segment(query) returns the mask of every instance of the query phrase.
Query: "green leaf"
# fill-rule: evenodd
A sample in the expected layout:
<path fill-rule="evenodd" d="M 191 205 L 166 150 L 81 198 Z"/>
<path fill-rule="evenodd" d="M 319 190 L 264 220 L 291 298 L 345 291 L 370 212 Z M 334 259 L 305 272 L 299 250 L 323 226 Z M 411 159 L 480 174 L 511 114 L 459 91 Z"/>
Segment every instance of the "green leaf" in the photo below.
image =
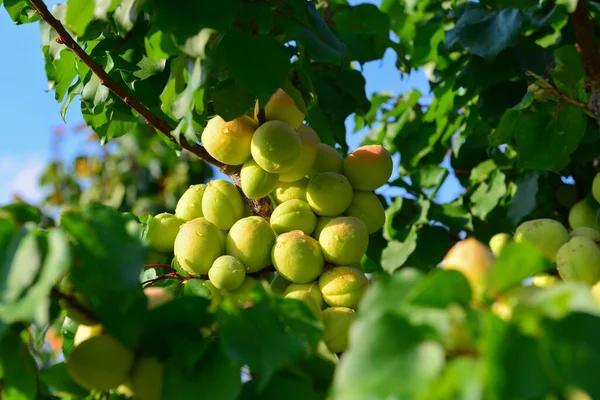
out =
<path fill-rule="evenodd" d="M 316 392 L 312 386 L 312 382 L 308 380 L 304 380 L 297 376 L 286 372 L 277 372 L 266 387 L 261 389 L 255 379 L 244 384 L 243 391 L 238 400 L 284 399 L 291 400 L 316 400 L 323 399 L 322 395 Z"/>
<path fill-rule="evenodd" d="M 90 392 L 88 390 L 84 389 L 75 383 L 67 371 L 64 362 L 56 364 L 45 370 L 41 371 L 40 378 L 41 382 L 50 388 L 51 392 L 52 393 L 58 396 L 70 395 L 84 397 Z"/>
<path fill-rule="evenodd" d="M 55 98 L 57 102 L 62 102 L 66 93 L 74 79 L 77 77 L 77 73 L 74 52 L 67 50 L 61 52 L 58 59 L 52 59 L 49 51 L 49 47 L 44 46 L 43 51 L 46 61 L 46 73 L 48 80 L 49 88 L 55 90 Z"/>
<path fill-rule="evenodd" d="M 0 207 L 0 216 L 6 213 L 10 216 L 14 223 L 19 225 L 24 224 L 27 222 L 41 223 L 41 211 L 37 208 L 30 205 L 24 202 L 18 201 L 20 202 L 15 202 L 2 207 Z"/>
<path fill-rule="evenodd" d="M 508 8 L 526 8 L 537 5 L 539 2 L 539 0 L 497 0 L 497 4 L 500 6 Z"/>
<path fill-rule="evenodd" d="M 125 32 L 129 32 L 134 26 L 142 9 L 144 2 L 143 0 L 122 0 L 116 8 L 114 12 L 113 17 L 118 26 Z"/>
<path fill-rule="evenodd" d="M 99 19 L 103 20 L 107 19 L 107 15 L 115 10 L 119 4 L 120 4 L 121 0 L 96 0 L 95 3 L 96 3 L 94 11 L 94 16 Z"/>
<path fill-rule="evenodd" d="M 153 60 L 165 60 L 173 56 L 178 54 L 178 51 L 171 35 L 160 30 L 152 28 L 148 33 L 144 39 L 146 52 L 149 58 Z"/>
<path fill-rule="evenodd" d="M 557 0 L 556 3 L 564 5 L 569 13 L 571 13 L 575 11 L 578 1 L 579 0 Z"/>
<path fill-rule="evenodd" d="M 239 85 L 235 79 L 228 79 L 220 82 L 211 89 L 210 94 L 215 110 L 221 117 L 227 121 L 230 121 L 236 118 L 251 110 L 255 102 L 254 96 Z"/>
<path fill-rule="evenodd" d="M 389 242 L 387 246 L 383 251 L 381 257 L 381 262 L 382 268 L 390 274 L 399 268 L 402 267 L 408 258 L 415 250 L 417 246 L 417 229 L 412 229 L 403 241 L 393 240 Z"/>
<path fill-rule="evenodd" d="M 513 287 L 521 285 L 523 280 L 547 269 L 551 266 L 548 260 L 532 245 L 528 243 L 522 243 L 510 242 L 502 252 L 496 262 L 493 272 L 491 280 L 494 289 L 500 292 Z"/>
<path fill-rule="evenodd" d="M 539 172 L 536 171 L 525 174 L 519 178 L 516 183 L 517 187 L 517 191 L 507 211 L 508 216 L 515 226 L 525 217 L 531 213 L 536 207 L 536 196 L 538 192 L 539 185 L 538 181 L 540 176 Z"/>
<path fill-rule="evenodd" d="M 40 19 L 39 15 L 33 6 L 30 0 L 4 0 L 4 6 L 13 21 L 17 24 L 22 24 L 34 22 Z"/>
<path fill-rule="evenodd" d="M 471 209 L 473 216 L 479 217 L 480 219 L 485 220 L 487 216 L 497 205 L 499 201 L 506 194 L 507 190 L 505 181 L 506 177 L 500 170 L 496 170 L 490 174 L 490 182 L 484 182 L 480 184 L 471 196 L 471 200 L 472 204 Z"/>
<path fill-rule="evenodd" d="M 448 399 L 467 400 L 477 400 L 483 398 L 483 362 L 468 356 L 454 358 L 450 361 L 437 381 L 430 385 L 422 399 L 425 400 L 444 400 Z"/>
<path fill-rule="evenodd" d="M 82 36 L 85 32 L 87 27 L 94 16 L 95 5 L 93 1 L 85 0 L 68 0 L 66 16 L 66 27 L 76 36 Z"/>
<path fill-rule="evenodd" d="M 589 99 L 589 95 L 586 91 L 585 84 L 585 74 L 582 59 L 575 45 L 568 45 L 559 48 L 554 52 L 556 64 L 549 72 L 556 87 L 563 93 L 570 97 L 575 97 L 582 102 L 587 103 Z"/>
<path fill-rule="evenodd" d="M 437 269 L 426 278 L 416 289 L 412 291 L 409 297 L 411 303 L 427 307 L 444 308 L 453 303 L 461 304 L 468 307 L 471 299 L 471 288 L 464 275 L 457 271 Z"/>
<path fill-rule="evenodd" d="M 4 372 L 2 390 L 0 394 L 3 399 L 18 400 L 28 400 L 37 398 L 38 390 L 38 367 L 27 346 L 23 341 L 21 337 L 21 328 L 13 325 L 0 339 L 0 363 L 3 367 Z"/>

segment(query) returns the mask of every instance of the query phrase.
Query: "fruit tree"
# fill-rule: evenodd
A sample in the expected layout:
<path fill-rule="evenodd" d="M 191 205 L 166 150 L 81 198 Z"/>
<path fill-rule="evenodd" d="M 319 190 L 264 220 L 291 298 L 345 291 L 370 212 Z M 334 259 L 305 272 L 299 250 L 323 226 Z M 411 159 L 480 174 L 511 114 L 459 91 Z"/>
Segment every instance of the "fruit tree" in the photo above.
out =
<path fill-rule="evenodd" d="M 63 113 L 77 102 L 86 128 L 104 148 L 102 157 L 79 157 L 73 166 L 52 162 L 41 180 L 53 190 L 36 206 L 19 201 L 0 207 L 0 398 L 5 399 L 325 399 L 339 400 L 440 399 L 596 399 L 600 397 L 600 189 L 600 0 L 384 0 L 374 3 L 340 0 L 68 0 L 49 9 L 43 0 L 0 0 L 15 24 L 39 23 L 46 76 Z M 405 74 L 425 74 L 430 90 L 367 93 L 362 65 L 383 60 L 385 54 L 395 56 L 398 81 Z M 360 146 L 348 146 L 348 134 L 361 133 Z"/>

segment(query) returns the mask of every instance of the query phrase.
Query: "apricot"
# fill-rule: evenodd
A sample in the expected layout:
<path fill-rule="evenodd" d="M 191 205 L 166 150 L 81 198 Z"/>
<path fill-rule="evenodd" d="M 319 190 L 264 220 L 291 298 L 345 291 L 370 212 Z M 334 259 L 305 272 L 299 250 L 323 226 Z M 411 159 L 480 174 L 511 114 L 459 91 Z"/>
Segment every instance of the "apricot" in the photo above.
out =
<path fill-rule="evenodd" d="M 318 240 L 319 236 L 323 229 L 329 222 L 335 218 L 339 217 L 337 216 L 331 216 L 327 217 L 323 216 L 319 216 L 317 219 L 317 223 L 314 231 L 313 232 L 312 237 Z"/>
<path fill-rule="evenodd" d="M 442 263 L 442 268 L 449 270 L 457 270 L 463 274 L 470 284 L 475 302 L 479 302 L 488 286 L 490 277 L 495 261 L 495 257 L 489 248 L 474 238 L 467 238 L 456 243 L 447 253 Z"/>
<path fill-rule="evenodd" d="M 307 186 L 309 181 L 307 177 L 302 179 L 294 182 L 279 182 L 272 193 L 276 203 L 279 204 L 292 199 L 296 199 L 306 201 L 306 192 Z"/>
<path fill-rule="evenodd" d="M 301 230 L 295 230 L 278 236 L 273 247 L 271 256 L 273 265 L 279 273 L 286 279 L 294 283 L 308 283 L 314 280 L 322 273 L 324 266 L 324 261 L 322 252 L 318 242 L 313 238 L 304 234 Z"/>
<path fill-rule="evenodd" d="M 276 295 L 284 295 L 285 291 L 287 288 L 291 283 L 291 282 L 287 280 L 277 272 L 275 272 L 274 277 L 271 282 L 270 285 L 271 292 Z"/>
<path fill-rule="evenodd" d="M 489 246 L 493 254 L 497 257 L 500 255 L 505 248 L 512 240 L 512 236 L 508 234 L 504 233 L 498 233 L 491 238 L 489 242 Z"/>
<path fill-rule="evenodd" d="M 120 385 L 126 382 L 129 377 L 129 373 L 134 363 L 134 356 L 132 351 L 126 347 L 113 337 L 106 334 L 99 334 L 88 339 L 82 342 L 71 351 L 66 361 L 66 370 L 74 381 L 83 388 L 90 390 L 104 391 L 117 388 Z"/>
<path fill-rule="evenodd" d="M 363 221 L 355 217 L 338 217 L 331 220 L 322 230 L 318 238 L 325 260 L 330 263 L 338 265 L 351 265 L 358 264 L 368 248 L 369 234 L 366 226 Z"/>
<path fill-rule="evenodd" d="M 556 263 L 559 274 L 564 281 L 577 281 L 584 282 L 590 285 L 596 284 L 600 279 L 600 247 L 591 239 L 581 236 L 577 236 L 572 238 L 559 249 L 556 258 Z"/>
<path fill-rule="evenodd" d="M 354 189 L 360 191 L 372 191 L 380 187 L 386 183 L 392 175 L 393 165 L 392 159 L 389 151 L 380 145 L 369 145 L 359 147 L 348 155 L 344 161 L 343 168 L 343 173 L 348 179 Z"/>
<path fill-rule="evenodd" d="M 103 331 L 103 326 L 99 324 L 91 326 L 83 325 L 78 325 L 74 338 L 73 344 L 76 346 L 89 339 L 102 333 Z"/>
<path fill-rule="evenodd" d="M 260 126 L 256 131 L 252 139 L 251 148 L 252 157 L 261 168 L 270 173 L 279 173 L 286 172 L 292 169 L 300 158 L 302 149 L 301 140 L 296 131 L 283 121 L 269 121 Z"/>
<path fill-rule="evenodd" d="M 297 128 L 298 134 L 308 142 L 311 143 L 316 146 L 317 144 L 321 142 L 320 138 L 316 131 L 309 126 L 304 124 Z"/>
<path fill-rule="evenodd" d="M 298 134 L 301 140 L 301 155 L 291 170 L 280 174 L 279 180 L 283 182 L 293 182 L 302 179 L 308 174 L 314 163 L 316 158 L 316 143 L 313 135 L 314 131 L 309 131 L 305 129 L 299 129 Z"/>
<path fill-rule="evenodd" d="M 565 227 L 560 222 L 550 219 L 545 218 L 528 221 L 523 223 L 517 227 L 514 237 L 515 242 L 520 243 L 526 241 L 535 246 L 546 258 L 552 262 L 556 261 L 556 255 L 559 248 L 569 240 L 569 234 Z"/>
<path fill-rule="evenodd" d="M 147 305 L 148 309 L 153 309 L 158 307 L 174 299 L 173 293 L 169 291 L 162 287 L 147 287 L 143 289 L 148 302 Z"/>
<path fill-rule="evenodd" d="M 600 203 L 600 173 L 597 173 L 594 178 L 592 184 L 592 195 L 596 201 L 596 202 Z"/>
<path fill-rule="evenodd" d="M 548 288 L 553 286 L 561 280 L 557 277 L 552 275 L 542 273 L 535 275 L 532 279 L 532 285 L 536 287 L 543 288 Z"/>
<path fill-rule="evenodd" d="M 577 236 L 582 236 L 587 237 L 593 240 L 600 240 L 600 231 L 596 230 L 592 228 L 584 227 L 580 227 L 572 230 L 569 234 L 571 238 Z"/>
<path fill-rule="evenodd" d="M 178 201 L 175 210 L 175 216 L 187 222 L 193 219 L 204 216 L 202 210 L 202 200 L 207 184 L 199 184 L 197 185 L 191 185 L 183 194 Z"/>
<path fill-rule="evenodd" d="M 151 218 L 148 222 L 145 236 L 145 240 L 153 250 L 160 252 L 173 252 L 174 241 L 179 231 L 180 226 L 186 222 L 169 213 L 161 213 Z"/>
<path fill-rule="evenodd" d="M 201 141 L 208 153 L 217 160 L 225 164 L 232 165 L 240 165 L 251 158 L 251 141 L 258 124 L 251 118 L 245 115 L 236 118 L 228 122 L 218 115 L 209 120 L 201 136 Z"/>
<path fill-rule="evenodd" d="M 330 351 L 334 353 L 340 353 L 345 351 L 348 347 L 349 335 L 349 331 L 356 314 L 354 310 L 346 307 L 333 307 L 325 309 L 322 313 L 323 329 L 323 339 Z"/>
<path fill-rule="evenodd" d="M 134 364 L 130 379 L 129 386 L 134 395 L 135 399 L 144 400 L 160 400 L 162 397 L 162 392 L 164 373 L 164 366 L 160 361 L 153 357 L 141 356 Z"/>
<path fill-rule="evenodd" d="M 204 218 L 197 218 L 182 225 L 175 241 L 174 250 L 175 257 L 181 268 L 188 273 L 201 275 L 207 274 L 214 261 L 224 253 L 225 242 L 223 233 L 212 223 Z"/>
<path fill-rule="evenodd" d="M 578 202 L 570 209 L 568 217 L 569 224 L 572 229 L 575 229 L 581 227 L 586 227 L 594 229 L 600 231 L 600 226 L 597 222 L 596 218 L 597 208 L 589 204 L 589 202 L 585 200 L 582 200 Z"/>
<path fill-rule="evenodd" d="M 248 160 L 242 167 L 240 172 L 241 188 L 247 198 L 254 199 L 262 198 L 266 196 L 274 190 L 279 180 L 279 174 L 270 173 L 261 168 L 254 160 Z"/>
<path fill-rule="evenodd" d="M 600 306 L 600 281 L 598 282 L 592 286 L 591 291 L 594 298 L 597 304 Z"/>
<path fill-rule="evenodd" d="M 308 292 L 315 300 L 320 308 L 324 307 L 323 306 L 323 297 L 320 291 L 319 285 L 318 281 L 302 284 L 292 283 L 288 285 L 284 292 L 285 297 L 286 296 L 292 293 L 299 292 Z"/>
<path fill-rule="evenodd" d="M 225 180 L 219 179 L 208 182 L 202 201 L 202 208 L 206 219 L 222 230 L 229 230 L 236 221 L 242 218 L 245 212 L 245 206 L 241 195 L 235 185 Z"/>
<path fill-rule="evenodd" d="M 301 125 L 306 115 L 299 109 L 294 100 L 290 95 L 280 88 L 273 94 L 265 106 L 265 117 L 267 121 L 277 120 L 282 121 L 296 129 Z M 303 102 L 302 98 L 298 96 L 296 100 Z"/>
<path fill-rule="evenodd" d="M 366 192 L 354 191 L 353 194 L 352 201 L 344 213 L 344 215 L 357 217 L 363 221 L 367 227 L 369 234 L 375 232 L 384 226 L 386 216 L 384 208 L 378 197 L 372 192 Z"/>
<path fill-rule="evenodd" d="M 271 250 L 275 242 L 275 234 L 267 221 L 261 217 L 257 216 L 249 216 L 238 221 L 232 226 L 227 235 L 225 249 L 226 254 L 236 257 L 240 260 L 246 269 L 247 273 L 257 272 L 271 264 Z"/>
<path fill-rule="evenodd" d="M 248 275 L 241 285 L 235 290 L 229 292 L 230 297 L 237 306 L 242 307 L 251 301 L 251 293 L 255 286 L 260 284 L 259 280 Z"/>
<path fill-rule="evenodd" d="M 322 216 L 334 216 L 342 214 L 350 205 L 352 201 L 353 193 L 352 187 L 348 181 L 343 175 L 331 172 L 323 172 L 311 177 L 307 186 L 306 195 L 308 203 L 316 214 Z"/>
<path fill-rule="evenodd" d="M 307 175 L 311 177 L 322 172 L 332 172 L 342 174 L 343 170 L 344 159 L 340 153 L 333 147 L 324 143 L 317 143 L 315 147 L 316 149 L 316 156 L 313 165 Z"/>
<path fill-rule="evenodd" d="M 271 226 L 276 234 L 280 234 L 294 230 L 300 230 L 309 236 L 314 230 L 317 223 L 317 218 L 306 201 L 293 199 L 282 203 L 276 207 L 271 216 L 270 222 Z"/>
<path fill-rule="evenodd" d="M 314 315 L 317 319 L 321 319 L 321 308 L 317 303 L 314 297 L 309 293 L 305 291 L 295 291 L 297 292 L 292 292 L 284 296 L 287 299 L 293 299 L 301 301 L 306 304 L 308 308 Z"/>
<path fill-rule="evenodd" d="M 228 255 L 224 255 L 216 259 L 208 272 L 208 275 L 211 283 L 217 288 L 227 290 L 234 290 L 241 286 L 245 278 L 245 268 L 242 262 L 236 257 Z"/>
<path fill-rule="evenodd" d="M 356 268 L 343 266 L 333 268 L 324 272 L 319 279 L 319 288 L 322 294 L 324 300 L 329 306 L 336 307 L 346 307 L 354 309 L 358 306 L 362 298 L 368 287 L 369 283 L 368 279 L 362 271 Z"/>

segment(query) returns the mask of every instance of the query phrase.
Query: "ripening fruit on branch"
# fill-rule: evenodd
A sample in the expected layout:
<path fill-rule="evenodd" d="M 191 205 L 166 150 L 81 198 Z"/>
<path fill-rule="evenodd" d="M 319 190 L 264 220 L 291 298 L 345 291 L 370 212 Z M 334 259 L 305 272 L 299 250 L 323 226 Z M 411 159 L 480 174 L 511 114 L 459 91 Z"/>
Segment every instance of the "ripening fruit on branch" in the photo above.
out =
<path fill-rule="evenodd" d="M 261 168 L 254 160 L 248 160 L 242 167 L 240 173 L 241 188 L 245 195 L 247 197 L 251 199 L 258 199 L 266 196 L 274 190 L 279 180 L 279 175 L 277 174 L 270 173 Z"/>
<path fill-rule="evenodd" d="M 133 352 L 127 348 L 113 337 L 106 334 L 99 334 L 88 339 L 82 342 L 72 350 L 66 361 L 66 369 L 75 382 L 85 389 L 102 391 L 114 389 L 128 380 L 130 371 L 134 362 Z"/>
<path fill-rule="evenodd" d="M 316 146 L 319 139 L 315 132 L 310 128 L 304 125 L 300 126 L 306 128 L 302 129 L 298 129 L 298 134 L 301 140 L 301 155 L 293 167 L 289 171 L 283 172 L 279 175 L 279 180 L 283 182 L 293 182 L 303 178 L 307 175 L 314 164 L 316 157 Z"/>
<path fill-rule="evenodd" d="M 597 173 L 592 183 L 592 194 L 595 200 L 599 203 L 600 203 L 600 173 Z"/>
<path fill-rule="evenodd" d="M 348 347 L 349 331 L 351 325 L 355 318 L 355 311 L 352 309 L 344 307 L 332 307 L 326 309 L 322 312 L 323 328 L 323 339 L 330 351 L 334 353 L 340 353 L 345 351 Z"/>
<path fill-rule="evenodd" d="M 277 204 L 280 204 L 284 202 L 289 200 L 296 199 L 304 201 L 307 201 L 306 196 L 306 192 L 307 186 L 309 181 L 307 177 L 302 179 L 294 182 L 279 182 L 276 186 L 272 194 Z"/>
<path fill-rule="evenodd" d="M 578 236 L 588 237 L 589 238 L 593 240 L 600 240 L 600 231 L 597 230 L 592 228 L 584 227 L 580 227 L 572 230 L 569 234 L 571 238 Z"/>
<path fill-rule="evenodd" d="M 271 226 L 276 234 L 280 234 L 296 230 L 302 230 L 306 235 L 310 235 L 315 229 L 318 219 L 307 202 L 293 199 L 282 203 L 276 207 L 271 216 L 270 222 Z"/>
<path fill-rule="evenodd" d="M 250 146 L 253 135 L 258 125 L 253 119 L 247 116 L 243 115 L 228 122 L 221 117 L 217 115 L 208 122 L 201 136 L 201 141 L 209 154 L 220 162 L 230 165 L 240 165 L 250 159 L 251 155 Z"/>
<path fill-rule="evenodd" d="M 260 281 L 248 275 L 240 287 L 235 290 L 228 292 L 230 297 L 237 306 L 242 307 L 251 301 L 251 295 L 253 288 L 257 285 L 262 283 Z"/>
<path fill-rule="evenodd" d="M 292 283 L 288 285 L 284 292 L 285 296 L 295 292 L 308 292 L 315 300 L 320 308 L 324 307 L 323 306 L 323 297 L 320 290 L 318 281 L 302 284 Z"/>
<path fill-rule="evenodd" d="M 175 216 L 186 222 L 196 218 L 203 217 L 202 206 L 202 200 L 207 184 L 199 184 L 197 185 L 191 185 L 178 200 L 175 211 Z"/>
<path fill-rule="evenodd" d="M 174 250 L 175 257 L 181 268 L 185 271 L 191 274 L 206 275 L 215 260 L 224 253 L 225 241 L 224 234 L 213 224 L 205 218 L 197 218 L 182 225 L 175 241 Z"/>
<path fill-rule="evenodd" d="M 265 106 L 265 117 L 267 121 L 276 120 L 282 121 L 296 129 L 300 127 L 305 117 L 304 113 L 300 111 L 293 98 L 282 89 L 278 89 L 271 97 Z M 298 101 L 303 101 L 299 96 Z"/>
<path fill-rule="evenodd" d="M 158 307 L 174 299 L 173 293 L 169 291 L 162 287 L 147 287 L 143 289 L 148 302 L 147 305 L 148 309 L 153 309 Z"/>
<path fill-rule="evenodd" d="M 569 212 L 568 219 L 570 227 L 574 229 L 581 227 L 586 227 L 594 229 L 600 231 L 600 226 L 596 220 L 597 207 L 593 207 L 589 202 L 585 200 L 581 200 L 572 207 Z"/>
<path fill-rule="evenodd" d="M 242 284 L 245 278 L 245 268 L 241 261 L 237 258 L 229 255 L 225 255 L 216 259 L 208 272 L 209 279 L 212 284 L 219 289 L 228 290 L 230 291 L 239 288 Z"/>
<path fill-rule="evenodd" d="M 225 250 L 226 254 L 233 256 L 239 259 L 246 269 L 247 273 L 257 272 L 271 264 L 271 251 L 275 241 L 275 234 L 267 221 L 261 217 L 257 216 L 251 216 L 239 220 L 232 226 L 227 235 L 226 239 Z"/>
<path fill-rule="evenodd" d="M 344 215 L 356 217 L 362 220 L 367 227 L 369 234 L 373 233 L 382 228 L 385 222 L 385 210 L 379 198 L 372 192 L 364 192 L 354 191 L 351 204 L 344 213 Z"/>
<path fill-rule="evenodd" d="M 153 250 L 160 252 L 172 252 L 175 239 L 179 231 L 180 227 L 185 221 L 182 220 L 169 213 L 161 213 L 151 218 L 148 222 L 145 235 L 145 240 Z"/>
<path fill-rule="evenodd" d="M 251 148 L 252 157 L 261 168 L 268 172 L 280 174 L 291 170 L 299 159 L 301 155 L 301 140 L 295 130 L 287 124 L 281 121 L 269 121 L 260 126 L 256 131 L 252 139 Z"/>
<path fill-rule="evenodd" d="M 285 233 L 277 237 L 275 244 L 272 249 L 272 262 L 277 271 L 287 280 L 294 283 L 308 283 L 315 280 L 323 271 L 324 265 L 324 261 L 322 252 L 318 242 L 313 238 L 304 234 L 302 231 L 297 230 Z"/>
<path fill-rule="evenodd" d="M 325 227 L 329 222 L 335 218 L 337 218 L 337 216 L 319 216 L 317 219 L 317 223 L 312 235 L 311 236 L 316 239 L 318 240 L 320 234 Z"/>
<path fill-rule="evenodd" d="M 316 158 L 308 174 L 311 177 L 322 172 L 332 172 L 342 174 L 343 170 L 344 159 L 340 153 L 333 147 L 324 143 L 318 143 L 316 146 Z"/>
<path fill-rule="evenodd" d="M 369 234 L 366 225 L 359 219 L 355 217 L 338 217 L 331 220 L 322 230 L 318 238 L 325 260 L 329 263 L 337 265 L 351 265 L 358 264 L 368 248 Z"/>
<path fill-rule="evenodd" d="M 91 326 L 83 325 L 78 325 L 74 338 L 73 345 L 77 346 L 86 340 L 87 340 L 102 333 L 103 331 L 103 326 L 99 324 Z"/>
<path fill-rule="evenodd" d="M 524 222 L 516 229 L 514 237 L 515 242 L 520 243 L 526 241 L 539 249 L 546 258 L 552 262 L 556 261 L 556 255 L 559 248 L 569 240 L 569 233 L 563 225 L 557 221 L 550 219 L 544 218 Z"/>
<path fill-rule="evenodd" d="M 389 151 L 380 145 L 369 145 L 359 147 L 348 155 L 344 161 L 343 166 L 343 173 L 348 179 L 354 189 L 360 191 L 372 191 L 380 187 L 386 183 L 392 175 L 393 165 L 392 159 Z"/>
<path fill-rule="evenodd" d="M 578 281 L 593 285 L 597 283 L 600 279 L 600 247 L 592 240 L 586 237 L 578 236 L 572 238 L 560 248 L 557 254 L 556 262 L 559 274 L 564 281 Z"/>
<path fill-rule="evenodd" d="M 164 365 L 155 358 L 146 356 L 141 356 L 135 363 L 131 375 L 130 381 L 128 385 L 134 395 L 134 399 L 145 400 L 160 400 L 162 397 L 162 392 L 164 373 Z"/>
<path fill-rule="evenodd" d="M 497 257 L 501 254 L 504 249 L 512 240 L 512 236 L 508 234 L 504 233 L 498 233 L 491 238 L 489 242 L 489 246 L 493 254 Z"/>
<path fill-rule="evenodd" d="M 352 201 L 353 192 L 352 187 L 344 175 L 331 172 L 324 172 L 311 177 L 307 186 L 306 194 L 307 202 L 316 214 L 320 216 L 334 216 L 342 214 L 350 205 Z"/>
<path fill-rule="evenodd" d="M 304 302 L 312 313 L 319 319 L 321 318 L 321 308 L 318 304 L 314 297 L 307 291 L 295 291 L 289 293 L 285 295 L 285 298 L 290 299 L 295 299 Z"/>
<path fill-rule="evenodd" d="M 319 288 L 324 300 L 329 306 L 336 307 L 340 307 L 357 308 L 368 287 L 369 283 L 368 279 L 362 271 L 353 267 L 342 267 L 333 268 L 324 272 L 319 279 Z"/>
<path fill-rule="evenodd" d="M 202 209 L 206 219 L 212 223 L 221 230 L 229 230 L 234 223 L 243 217 L 245 210 L 244 202 L 241 195 L 235 185 L 225 180 L 219 179 L 208 182 L 202 201 Z"/>

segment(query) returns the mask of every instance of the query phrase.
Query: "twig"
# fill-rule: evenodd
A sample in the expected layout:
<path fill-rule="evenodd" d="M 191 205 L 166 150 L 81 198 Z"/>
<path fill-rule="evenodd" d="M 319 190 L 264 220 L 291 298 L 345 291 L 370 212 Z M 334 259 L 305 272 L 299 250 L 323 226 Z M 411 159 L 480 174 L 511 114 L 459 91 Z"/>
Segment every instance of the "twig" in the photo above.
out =
<path fill-rule="evenodd" d="M 62 300 L 66 303 L 71 307 L 79 312 L 89 319 L 93 321 L 97 321 L 97 317 L 88 309 L 79 302 L 75 297 L 65 293 L 56 288 L 51 288 L 51 296 L 57 297 Z"/>
<path fill-rule="evenodd" d="M 590 110 L 588 105 L 574 98 L 572 98 L 566 94 L 562 92 L 551 82 L 545 78 L 540 76 L 529 70 L 525 70 L 525 74 L 534 78 L 542 82 L 545 86 L 541 89 L 550 91 L 548 93 L 554 94 L 556 96 L 567 103 L 575 106 L 589 112 Z"/>

